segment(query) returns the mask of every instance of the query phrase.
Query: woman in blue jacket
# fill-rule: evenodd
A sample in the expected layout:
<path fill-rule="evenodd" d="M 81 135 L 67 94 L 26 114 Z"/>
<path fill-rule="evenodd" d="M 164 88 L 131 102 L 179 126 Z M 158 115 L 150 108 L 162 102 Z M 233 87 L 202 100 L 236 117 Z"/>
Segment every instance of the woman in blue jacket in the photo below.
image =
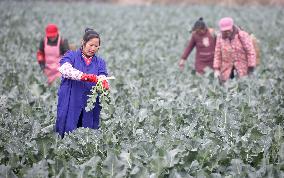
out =
<path fill-rule="evenodd" d="M 56 131 L 64 138 L 64 134 L 72 131 L 79 127 L 83 127 L 87 128 L 98 129 L 99 127 L 99 118 L 101 107 L 98 98 L 92 111 L 86 112 L 85 109 L 87 102 L 88 97 L 91 93 L 90 91 L 92 86 L 96 85 L 98 78 L 107 76 L 107 72 L 106 65 L 104 59 L 100 57 L 96 54 L 100 47 L 100 37 L 98 33 L 92 29 L 87 28 L 83 37 L 82 44 L 81 48 L 75 51 L 69 51 L 64 55 L 60 61 L 60 65 L 59 70 L 62 75 L 61 85 L 58 91 L 58 103 L 57 110 Z M 108 84 L 106 80 L 103 80 L 103 85 L 105 89 L 108 89 Z"/>

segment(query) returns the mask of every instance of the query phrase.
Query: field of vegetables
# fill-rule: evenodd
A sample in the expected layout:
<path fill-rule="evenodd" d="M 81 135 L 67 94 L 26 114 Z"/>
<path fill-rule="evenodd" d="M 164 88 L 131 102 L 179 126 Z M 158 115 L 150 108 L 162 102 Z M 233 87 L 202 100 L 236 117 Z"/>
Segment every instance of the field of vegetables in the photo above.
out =
<path fill-rule="evenodd" d="M 284 177 L 284 34 L 284 10 L 279 7 L 235 7 L 227 8 L 219 6 L 123 6 L 72 2 L 68 3 L 51 3 L 37 2 L 15 3 L 6 1 L 0 3 L 0 173 L 0 177 L 133 177 L 141 178 L 148 177 L 154 178 L 211 177 Z M 111 82 L 111 104 L 103 109 L 101 116 L 101 128 L 97 131 L 81 128 L 61 139 L 54 134 L 53 129 L 56 117 L 57 93 L 58 82 L 51 87 L 47 87 L 46 81 L 36 61 L 36 51 L 45 26 L 49 21 L 58 24 L 62 35 L 78 46 L 85 27 L 94 27 L 102 35 L 102 46 L 99 53 L 106 59 L 109 73 L 117 78 Z M 202 15 L 209 25 L 217 28 L 218 19 L 224 16 L 232 16 L 239 25 L 256 35 L 261 43 L 262 62 L 253 76 L 237 80 L 231 80 L 222 88 L 214 78 L 211 70 L 202 77 L 193 73 L 193 54 L 188 60 L 185 71 L 179 72 L 177 63 L 189 36 L 189 28 Z"/>

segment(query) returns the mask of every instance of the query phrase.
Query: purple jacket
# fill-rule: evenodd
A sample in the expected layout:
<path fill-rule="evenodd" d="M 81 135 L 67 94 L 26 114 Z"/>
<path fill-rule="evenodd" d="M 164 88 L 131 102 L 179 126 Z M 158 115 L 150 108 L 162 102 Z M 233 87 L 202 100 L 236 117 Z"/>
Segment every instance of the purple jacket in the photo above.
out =
<path fill-rule="evenodd" d="M 73 80 L 62 77 L 61 83 L 58 92 L 57 118 L 56 123 L 56 131 L 63 137 L 65 132 L 70 132 L 77 128 L 80 115 L 82 115 L 82 127 L 86 127 L 96 129 L 99 127 L 99 117 L 101 108 L 97 99 L 94 109 L 88 112 L 85 111 L 85 108 L 89 94 L 91 89 L 95 84 L 90 82 Z M 101 75 L 107 75 L 106 65 L 103 59 L 96 55 L 93 57 L 92 62 L 87 66 L 81 54 L 83 52 L 79 49 L 75 51 L 69 51 L 64 55 L 60 61 L 60 65 L 61 65 L 67 62 L 71 64 L 73 68 L 77 69 L 84 73 L 90 74 Z"/>

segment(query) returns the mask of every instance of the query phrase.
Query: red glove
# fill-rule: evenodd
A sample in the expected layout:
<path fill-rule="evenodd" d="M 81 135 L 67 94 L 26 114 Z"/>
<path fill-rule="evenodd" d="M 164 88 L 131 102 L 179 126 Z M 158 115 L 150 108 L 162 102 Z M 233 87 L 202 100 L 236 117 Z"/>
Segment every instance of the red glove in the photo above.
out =
<path fill-rule="evenodd" d="M 105 80 L 103 80 L 102 83 L 102 85 L 105 90 L 108 90 L 109 89 L 109 85 L 107 81 Z"/>
<path fill-rule="evenodd" d="M 81 78 L 81 81 L 86 81 L 90 82 L 97 83 L 98 79 L 96 75 L 92 74 L 83 74 Z"/>

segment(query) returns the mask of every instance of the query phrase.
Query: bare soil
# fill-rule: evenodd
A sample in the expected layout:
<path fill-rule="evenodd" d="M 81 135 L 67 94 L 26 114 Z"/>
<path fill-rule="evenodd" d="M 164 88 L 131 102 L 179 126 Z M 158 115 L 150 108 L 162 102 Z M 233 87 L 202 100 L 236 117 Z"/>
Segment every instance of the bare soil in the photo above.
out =
<path fill-rule="evenodd" d="M 112 2 L 120 4 L 133 5 L 142 5 L 161 4 L 218 4 L 230 6 L 237 5 L 283 5 L 284 7 L 284 0 L 111 0 Z"/>
<path fill-rule="evenodd" d="M 284 7 L 284 0 L 47 0 L 45 1 L 56 2 L 60 1 L 63 2 L 79 2 L 77 1 L 91 2 L 110 3 L 126 5 L 141 5 L 162 4 L 180 4 L 184 5 L 201 4 L 216 4 L 228 6 L 241 5 L 262 5 L 266 6 L 269 5 L 276 6 L 280 6 Z M 16 1 L 25 1 L 23 0 L 13 0 Z"/>

